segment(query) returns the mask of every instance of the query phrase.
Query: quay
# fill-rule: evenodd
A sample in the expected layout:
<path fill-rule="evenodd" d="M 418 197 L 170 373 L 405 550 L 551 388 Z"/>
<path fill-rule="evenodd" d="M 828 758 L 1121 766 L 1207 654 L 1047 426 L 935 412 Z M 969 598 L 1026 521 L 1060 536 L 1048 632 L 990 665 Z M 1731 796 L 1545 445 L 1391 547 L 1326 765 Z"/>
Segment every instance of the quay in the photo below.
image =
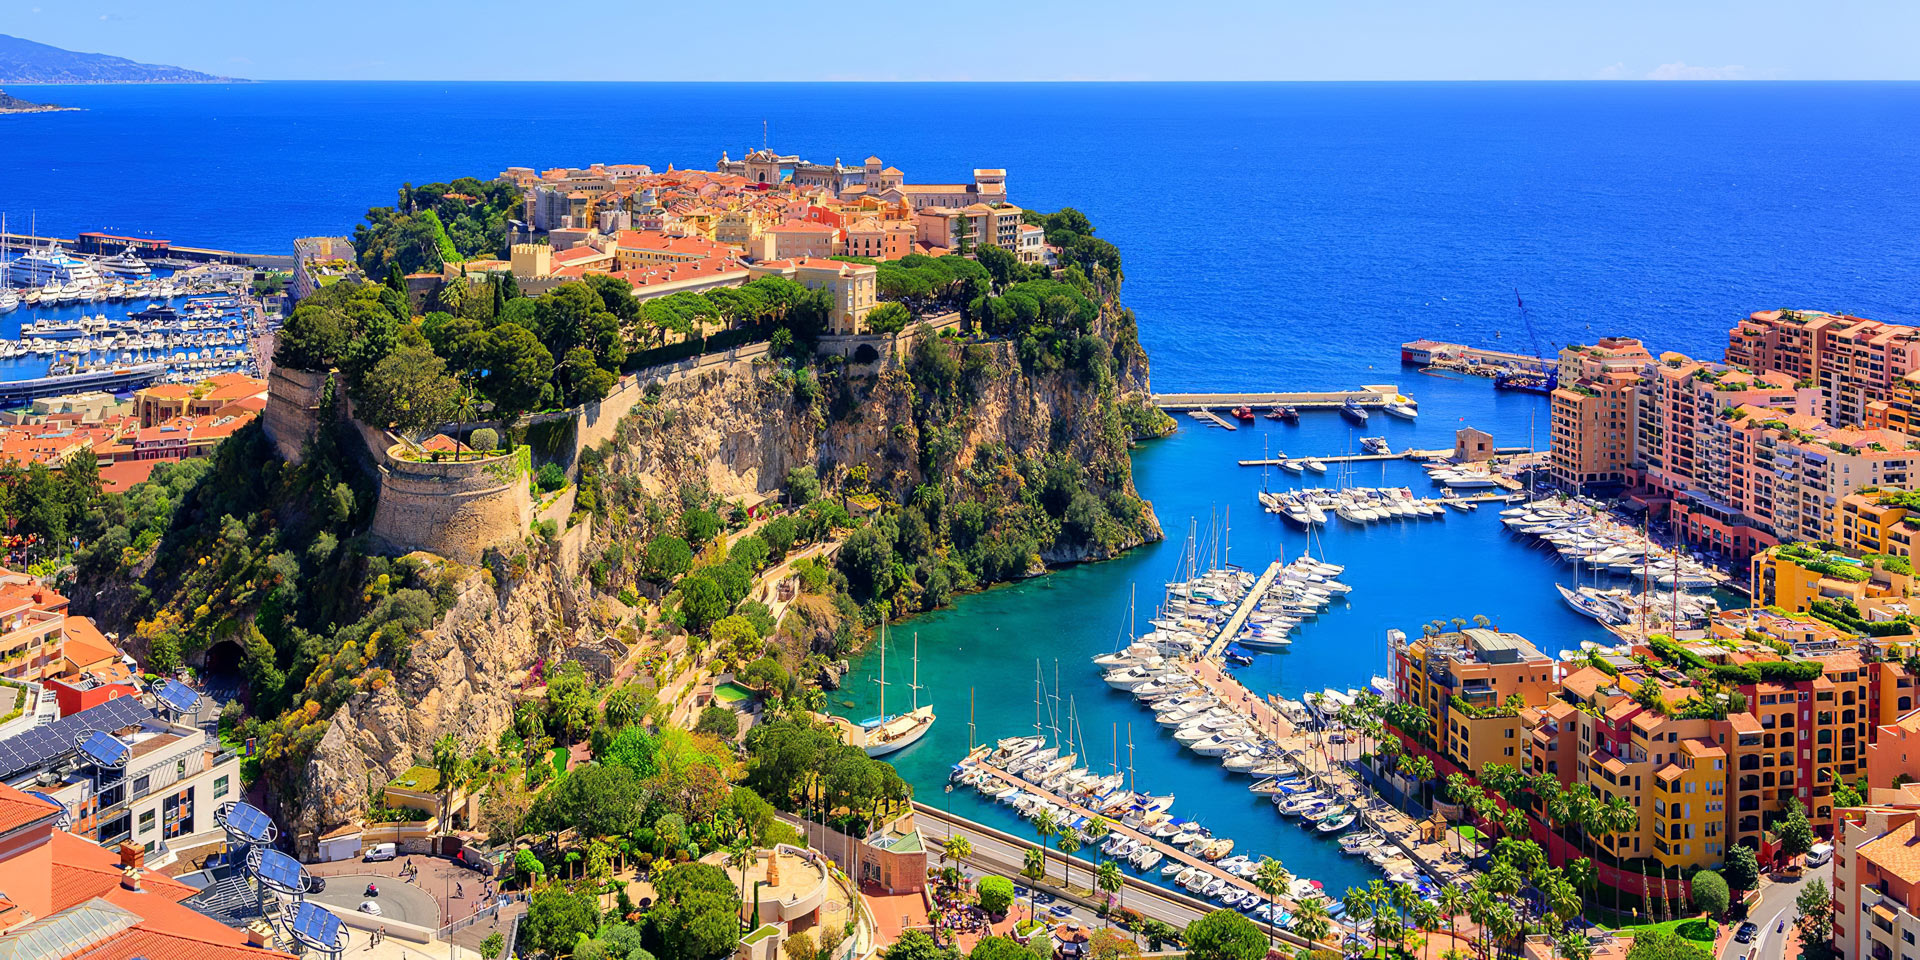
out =
<path fill-rule="evenodd" d="M 1313 458 L 1326 463 L 1348 463 L 1395 460 L 1435 460 L 1451 458 L 1454 454 L 1453 449 L 1427 450 L 1409 448 L 1398 452 L 1321 456 Z M 1263 458 L 1237 460 L 1238 465 L 1252 467 L 1279 466 L 1292 457 Z M 1515 456 L 1538 454 L 1546 451 L 1535 451 L 1525 447 L 1504 447 L 1493 450 L 1496 455 Z"/>
<path fill-rule="evenodd" d="M 105 234 L 95 232 L 83 233 L 74 238 L 68 238 L 9 232 L 3 235 L 9 247 L 17 251 L 35 247 L 56 247 L 83 254 L 114 254 L 131 245 L 142 259 L 165 258 L 205 263 L 226 262 L 267 269 L 290 270 L 296 265 L 292 254 L 255 254 L 208 248 L 177 246 L 166 240 Z"/>
<path fill-rule="evenodd" d="M 40 398 L 94 391 L 121 393 L 141 389 L 158 381 L 168 371 L 166 364 L 150 363 L 91 372 L 0 382 L 0 409 L 21 406 Z"/>
<path fill-rule="evenodd" d="M 1210 642 L 1202 659 L 1209 661 L 1217 659 L 1226 646 L 1239 631 L 1284 567 L 1284 563 L 1276 558 L 1256 581 L 1252 588 L 1241 598 L 1234 611 L 1218 633 Z"/>
<path fill-rule="evenodd" d="M 1557 372 L 1558 358 L 1545 358 L 1507 351 L 1472 347 L 1461 344 L 1425 339 L 1404 342 L 1401 347 L 1402 364 L 1463 372 L 1479 376 L 1492 377 L 1503 371 L 1520 371 L 1550 374 Z"/>
<path fill-rule="evenodd" d="M 1164 411 L 1191 411 L 1222 407 L 1248 406 L 1253 408 L 1288 406 L 1301 410 L 1337 410 L 1350 400 L 1364 407 L 1383 407 L 1400 394 L 1396 385 L 1363 385 L 1356 391 L 1209 393 L 1163 393 L 1153 395 L 1153 404 Z"/>

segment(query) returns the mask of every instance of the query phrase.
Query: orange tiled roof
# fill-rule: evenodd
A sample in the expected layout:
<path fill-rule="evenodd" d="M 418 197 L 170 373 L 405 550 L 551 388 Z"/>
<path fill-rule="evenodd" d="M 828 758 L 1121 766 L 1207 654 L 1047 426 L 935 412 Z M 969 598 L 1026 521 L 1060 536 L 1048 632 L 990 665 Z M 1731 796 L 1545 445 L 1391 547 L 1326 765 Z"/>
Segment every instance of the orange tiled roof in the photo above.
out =
<path fill-rule="evenodd" d="M 1920 838 L 1916 838 L 1916 819 L 1910 818 L 1886 834 L 1860 845 L 1856 851 L 1859 856 L 1886 873 L 1890 873 L 1909 884 L 1920 883 Z"/>

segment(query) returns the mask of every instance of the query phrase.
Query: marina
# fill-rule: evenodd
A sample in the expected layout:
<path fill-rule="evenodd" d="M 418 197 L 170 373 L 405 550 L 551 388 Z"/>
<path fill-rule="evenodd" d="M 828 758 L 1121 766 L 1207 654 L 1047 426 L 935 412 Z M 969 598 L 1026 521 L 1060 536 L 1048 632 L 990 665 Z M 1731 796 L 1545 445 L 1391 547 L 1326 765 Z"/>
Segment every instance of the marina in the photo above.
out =
<path fill-rule="evenodd" d="M 1363 385 L 1356 390 L 1340 391 L 1217 393 L 1161 393 L 1153 395 L 1153 404 L 1168 412 L 1201 411 L 1246 407 L 1261 411 L 1291 408 L 1296 411 L 1322 411 L 1337 412 L 1350 403 L 1363 408 L 1384 408 L 1402 397 L 1396 385 Z"/>
<path fill-rule="evenodd" d="M 1167 581 L 1187 578 L 1185 530 L 1113 561 L 1064 568 L 1032 581 L 958 598 L 956 607 L 915 618 L 903 625 L 920 633 L 921 669 L 931 676 L 956 678 L 933 696 L 950 718 L 961 697 L 975 696 L 982 737 L 1032 734 L 1034 640 L 1044 635 L 1048 674 L 1058 657 L 1062 703 L 1071 698 L 1106 772 L 1113 740 L 1125 764 L 1128 726 L 1132 733 L 1131 777 L 1147 792 L 1178 792 L 1175 813 L 1237 843 L 1232 855 L 1273 856 L 1298 878 L 1317 880 L 1336 896 L 1382 875 L 1365 854 L 1344 852 L 1335 839 L 1278 812 L 1270 797 L 1251 790 L 1265 778 L 1226 769 L 1224 757 L 1203 757 L 1154 727 L 1157 714 L 1081 665 L 1115 650 L 1115 621 L 1128 609 L 1130 592 L 1157 595 Z M 1502 629 L 1558 638 L 1563 645 L 1618 642 L 1602 625 L 1569 609 L 1553 586 L 1571 581 L 1567 568 L 1501 524 L 1499 510 L 1484 508 L 1432 523 L 1327 524 L 1305 531 L 1277 514 L 1240 517 L 1214 566 L 1258 557 L 1245 575 L 1248 588 L 1277 556 L 1292 560 L 1307 552 L 1346 567 L 1338 577 L 1353 593 L 1288 631 L 1289 645 L 1260 652 L 1232 641 L 1190 675 L 1198 691 L 1212 694 L 1277 745 L 1303 774 L 1325 776 L 1328 772 L 1317 733 L 1287 718 L 1275 698 L 1300 705 L 1309 693 L 1357 688 L 1387 669 L 1386 631 L 1440 616 L 1490 615 Z M 1349 443 L 1348 424 L 1338 417 L 1306 418 L 1297 426 L 1262 417 L 1234 432 L 1187 428 L 1135 451 L 1135 480 L 1168 527 L 1260 493 L 1262 480 L 1239 468 L 1238 461 L 1261 458 L 1263 445 L 1336 451 Z M 886 758 L 915 786 L 920 802 L 1031 839 L 1033 828 L 1017 811 L 969 789 L 948 789 L 954 762 L 970 753 L 967 724 L 938 723 L 918 744 Z M 1525 438 L 1532 400 L 1490 417 L 1483 384 L 1436 381 L 1421 405 L 1422 418 L 1449 427 L 1468 411 L 1497 438 Z M 856 719 L 876 714 L 878 651 L 855 655 L 846 688 L 833 694 L 832 713 Z M 1438 448 L 1438 427 L 1376 417 L 1394 448 Z M 1400 459 L 1369 467 L 1367 485 L 1420 487 L 1431 483 L 1416 462 Z M 1329 473 L 1271 471 L 1266 483 L 1273 493 L 1331 483 Z M 1412 822 L 1392 808 L 1367 807 L 1357 821 L 1410 830 Z M 1143 601 L 1124 635 L 1145 637 L 1164 616 Z M 1238 605 L 1229 603 L 1195 643 L 1213 640 Z M 1439 871 L 1452 868 L 1431 845 L 1421 845 L 1421 861 Z M 1138 875 L 1145 882 L 1183 890 L 1156 870 Z M 1105 857 L 1083 845 L 1080 859 L 1095 862 Z M 1245 665 L 1225 659 L 1245 650 Z"/>

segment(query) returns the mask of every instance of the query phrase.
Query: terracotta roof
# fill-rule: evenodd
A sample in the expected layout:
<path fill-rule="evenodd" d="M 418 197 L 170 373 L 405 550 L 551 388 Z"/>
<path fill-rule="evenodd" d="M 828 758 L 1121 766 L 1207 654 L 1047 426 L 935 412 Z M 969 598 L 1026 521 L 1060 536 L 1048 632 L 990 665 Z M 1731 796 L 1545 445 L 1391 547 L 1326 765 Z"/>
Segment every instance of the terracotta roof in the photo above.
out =
<path fill-rule="evenodd" d="M 153 471 L 162 463 L 179 463 L 179 456 L 138 460 L 125 460 L 100 465 L 98 471 L 103 492 L 123 493 L 135 485 L 149 479 Z"/>
<path fill-rule="evenodd" d="M 0 783 L 0 836 L 44 819 L 50 822 L 62 814 L 62 810 L 3 783 Z"/>
<path fill-rule="evenodd" d="M 114 660 L 120 656 L 120 652 L 115 645 L 104 636 L 88 617 L 68 616 L 64 624 L 65 639 L 63 645 L 63 655 L 70 661 L 83 670 L 103 661 Z"/>
<path fill-rule="evenodd" d="M 1916 820 L 1910 817 L 1887 833 L 1860 845 L 1856 851 L 1859 857 L 1876 866 L 1883 872 L 1892 874 L 1908 884 L 1920 883 L 1920 838 L 1916 838 Z"/>

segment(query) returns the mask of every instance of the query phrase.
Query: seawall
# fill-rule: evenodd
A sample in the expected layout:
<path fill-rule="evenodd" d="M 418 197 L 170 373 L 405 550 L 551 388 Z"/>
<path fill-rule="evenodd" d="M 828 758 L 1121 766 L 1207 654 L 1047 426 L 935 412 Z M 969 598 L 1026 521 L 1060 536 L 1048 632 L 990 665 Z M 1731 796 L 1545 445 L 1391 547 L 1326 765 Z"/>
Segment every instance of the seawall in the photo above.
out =
<path fill-rule="evenodd" d="M 380 468 L 380 495 L 369 534 L 377 546 L 398 553 L 425 550 L 462 563 L 477 564 L 487 548 L 515 542 L 529 531 L 533 508 L 529 492 L 529 450 L 523 445 L 513 453 L 479 460 L 430 462 L 404 459 L 398 446 L 389 449 Z"/>

